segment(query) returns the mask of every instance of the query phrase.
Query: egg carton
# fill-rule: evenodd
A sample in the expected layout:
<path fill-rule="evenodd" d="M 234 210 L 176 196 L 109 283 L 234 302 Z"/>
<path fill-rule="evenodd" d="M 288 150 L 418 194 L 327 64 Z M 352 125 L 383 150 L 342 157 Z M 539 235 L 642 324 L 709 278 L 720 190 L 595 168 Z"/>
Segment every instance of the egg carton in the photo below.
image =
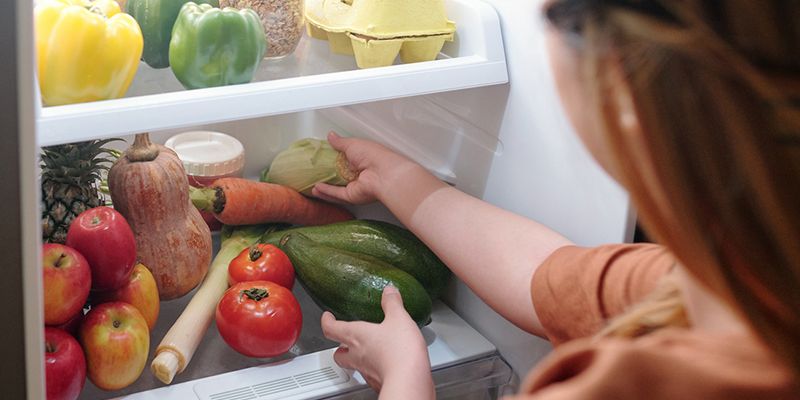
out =
<path fill-rule="evenodd" d="M 339 33 L 328 32 L 308 24 L 308 32 L 311 37 L 328 41 L 331 51 L 336 54 L 349 55 L 355 56 L 357 67 L 362 68 L 368 68 L 392 65 L 399 53 L 402 62 L 409 63 L 435 60 L 445 42 L 453 40 L 453 34 L 384 39 L 377 39 L 347 32 Z"/>
<path fill-rule="evenodd" d="M 455 24 L 447 19 L 443 0 L 307 0 L 305 10 L 307 25 L 307 31 L 310 37 L 328 41 L 331 51 L 337 54 L 354 55 L 359 68 L 367 68 L 391 65 L 399 53 L 401 60 L 406 63 L 434 60 L 446 41 L 453 41 Z"/>

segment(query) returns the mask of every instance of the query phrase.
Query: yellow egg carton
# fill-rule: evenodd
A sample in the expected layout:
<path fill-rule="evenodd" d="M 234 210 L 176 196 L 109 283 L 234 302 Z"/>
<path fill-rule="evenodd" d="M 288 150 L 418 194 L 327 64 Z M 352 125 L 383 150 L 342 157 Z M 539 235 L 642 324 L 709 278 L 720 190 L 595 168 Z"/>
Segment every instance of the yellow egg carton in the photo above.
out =
<path fill-rule="evenodd" d="M 354 55 L 359 69 L 392 65 L 399 52 L 402 61 L 408 63 L 434 60 L 446 41 L 453 41 L 455 24 L 447 19 L 443 0 L 307 0 L 305 9 L 308 33 L 311 37 L 328 41 L 331 51 L 337 54 Z"/>

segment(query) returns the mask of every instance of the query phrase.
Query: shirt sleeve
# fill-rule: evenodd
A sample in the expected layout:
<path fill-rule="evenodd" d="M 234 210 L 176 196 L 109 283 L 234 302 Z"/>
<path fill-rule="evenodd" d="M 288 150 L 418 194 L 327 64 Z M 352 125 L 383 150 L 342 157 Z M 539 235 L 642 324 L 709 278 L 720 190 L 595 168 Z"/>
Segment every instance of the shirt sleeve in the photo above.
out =
<path fill-rule="evenodd" d="M 675 259 L 663 246 L 651 244 L 619 244 L 587 248 L 572 246 L 561 247 L 545 260 L 534 275 L 531 283 L 533 304 L 549 340 L 555 345 L 574 339 L 593 335 L 603 327 L 606 320 L 620 314 L 629 306 L 639 301 L 654 289 L 659 281 L 675 264 Z"/>

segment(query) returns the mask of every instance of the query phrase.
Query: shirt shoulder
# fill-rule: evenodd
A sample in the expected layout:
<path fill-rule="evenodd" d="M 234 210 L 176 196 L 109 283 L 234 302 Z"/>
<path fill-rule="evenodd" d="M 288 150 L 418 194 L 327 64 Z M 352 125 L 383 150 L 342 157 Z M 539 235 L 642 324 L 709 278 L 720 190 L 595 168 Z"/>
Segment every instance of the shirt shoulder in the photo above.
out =
<path fill-rule="evenodd" d="M 691 398 L 736 400 L 741 399 L 800 400 L 800 387 L 789 371 L 758 341 L 747 336 L 735 335 L 705 335 L 682 329 L 667 329 L 636 339 L 576 340 L 557 349 L 534 370 L 523 385 L 522 394 L 512 399 L 535 399 L 550 400 L 573 399 L 676 399 Z"/>

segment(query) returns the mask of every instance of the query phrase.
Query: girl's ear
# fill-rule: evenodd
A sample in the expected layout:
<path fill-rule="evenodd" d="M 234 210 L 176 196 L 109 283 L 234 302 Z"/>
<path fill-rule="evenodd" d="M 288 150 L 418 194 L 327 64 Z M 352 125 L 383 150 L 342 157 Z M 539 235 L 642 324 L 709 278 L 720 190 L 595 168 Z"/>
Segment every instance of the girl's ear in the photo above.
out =
<path fill-rule="evenodd" d="M 620 60 L 615 57 L 606 61 L 609 65 L 604 65 L 606 82 L 608 86 L 606 101 L 611 102 L 606 117 L 613 132 L 607 132 L 607 135 L 614 135 L 618 145 L 606 144 L 608 148 L 615 152 L 615 163 L 611 166 L 613 175 L 623 186 L 634 185 L 640 188 L 668 221 L 674 221 L 676 213 L 674 206 L 669 199 L 669 191 L 660 178 L 655 162 L 658 155 L 653 153 L 659 148 L 652 143 L 657 141 L 658 131 L 645 131 L 646 121 L 644 127 L 637 107 L 633 87 L 637 88 L 626 74 Z"/>
<path fill-rule="evenodd" d="M 639 143 L 642 139 L 642 130 L 639 118 L 637 114 L 633 100 L 630 83 L 625 74 L 619 61 L 616 58 L 608 67 L 609 78 L 611 82 L 613 96 L 609 100 L 614 102 L 614 109 L 617 110 L 617 125 L 621 129 L 623 134 L 633 143 Z"/>
<path fill-rule="evenodd" d="M 602 64 L 598 69 L 599 87 L 598 92 L 599 110 L 598 121 L 605 124 L 605 134 L 598 138 L 602 143 L 597 147 L 605 151 L 603 166 L 617 181 L 625 185 L 623 173 L 624 165 L 633 164 L 642 167 L 650 163 L 645 145 L 645 138 L 637 111 L 629 78 L 625 73 L 619 57 L 609 56 L 597 61 Z"/>

